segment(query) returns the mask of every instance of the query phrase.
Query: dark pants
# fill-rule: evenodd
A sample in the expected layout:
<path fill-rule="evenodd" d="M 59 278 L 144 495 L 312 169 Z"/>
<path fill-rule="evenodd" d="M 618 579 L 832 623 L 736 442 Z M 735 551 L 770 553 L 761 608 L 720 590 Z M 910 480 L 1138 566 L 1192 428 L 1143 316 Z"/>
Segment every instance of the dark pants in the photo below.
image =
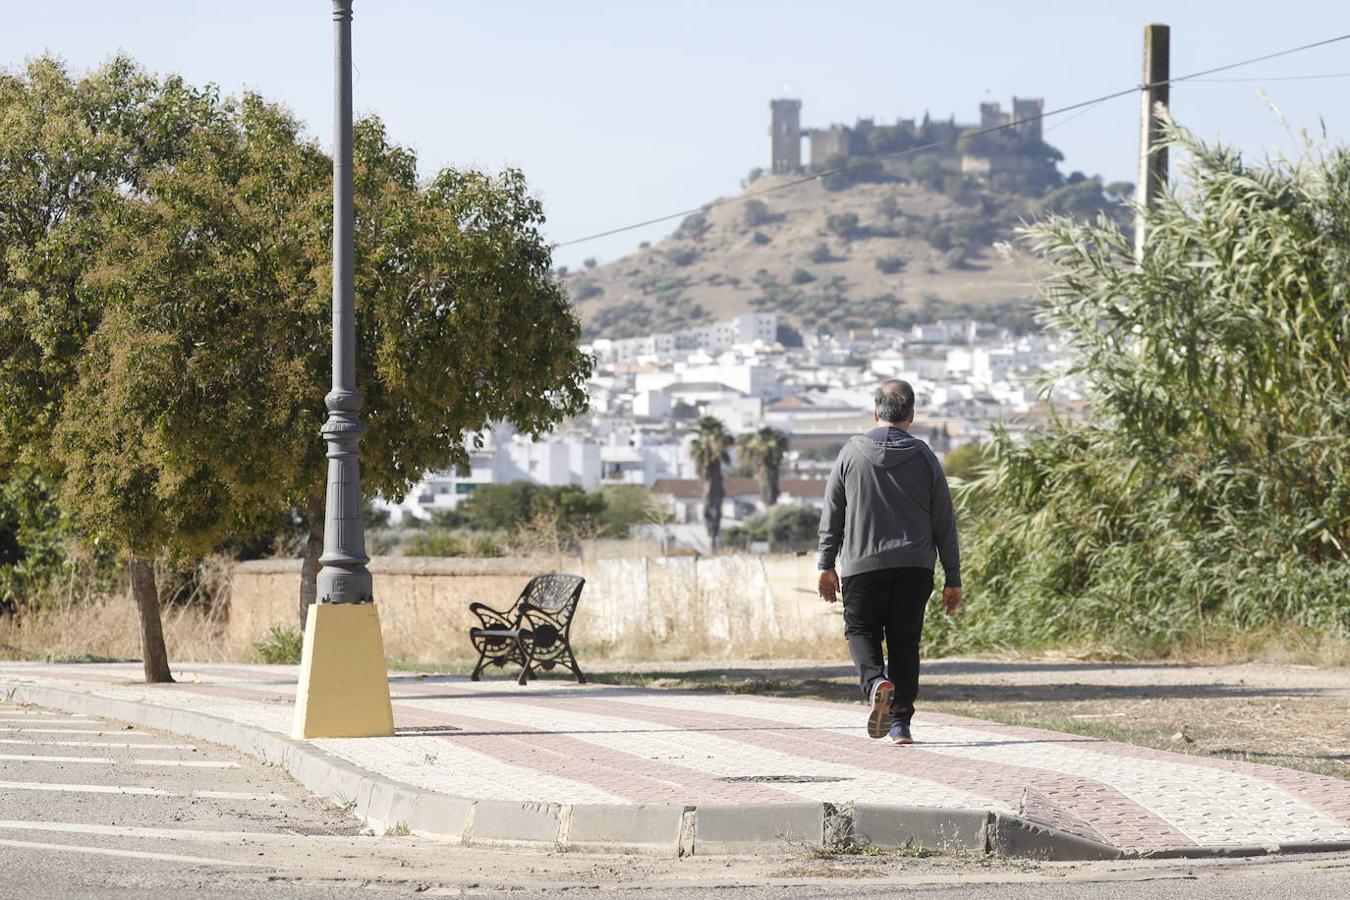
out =
<path fill-rule="evenodd" d="M 918 689 L 919 667 L 919 649 L 926 606 L 934 585 L 934 570 L 919 568 L 892 568 L 858 574 L 842 579 L 843 606 L 846 637 L 853 660 L 859 671 L 863 696 L 870 696 L 871 687 L 876 680 L 887 676 L 896 687 L 891 709 L 893 719 L 906 723 L 911 720 Z M 882 649 L 884 638 L 890 671 L 884 664 Z"/>

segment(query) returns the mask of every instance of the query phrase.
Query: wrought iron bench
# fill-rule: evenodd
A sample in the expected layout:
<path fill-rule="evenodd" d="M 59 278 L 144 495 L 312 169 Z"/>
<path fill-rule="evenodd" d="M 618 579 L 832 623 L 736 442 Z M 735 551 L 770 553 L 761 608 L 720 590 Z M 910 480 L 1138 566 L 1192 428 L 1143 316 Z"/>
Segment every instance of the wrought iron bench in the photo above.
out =
<path fill-rule="evenodd" d="M 480 603 L 472 603 L 469 610 L 478 617 L 483 626 L 471 628 L 469 634 L 471 642 L 480 655 L 470 678 L 476 682 L 487 665 L 505 666 L 509 662 L 523 667 L 517 682 L 523 686 L 537 669 L 551 670 L 557 665 L 563 665 L 573 672 L 580 684 L 586 681 L 570 646 L 570 627 L 585 581 L 581 576 L 553 573 L 533 577 L 510 610 L 499 611 Z"/>

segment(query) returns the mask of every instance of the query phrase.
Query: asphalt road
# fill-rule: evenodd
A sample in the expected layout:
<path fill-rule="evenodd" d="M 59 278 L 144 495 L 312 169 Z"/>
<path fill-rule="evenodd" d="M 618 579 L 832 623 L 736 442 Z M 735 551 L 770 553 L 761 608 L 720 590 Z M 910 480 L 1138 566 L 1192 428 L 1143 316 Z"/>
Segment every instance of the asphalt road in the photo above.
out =
<path fill-rule="evenodd" d="M 695 857 L 683 860 L 580 854 L 552 854 L 456 847 L 404 835 L 370 835 L 341 809 L 315 799 L 284 773 L 229 750 L 97 719 L 0 703 L 0 898 L 267 898 L 271 900 L 389 896 L 513 897 L 554 895 L 712 900 L 833 897 L 878 898 L 901 894 L 960 898 L 1217 898 L 1350 897 L 1350 855 L 1195 863 L 1036 864 L 982 859 L 897 857 L 816 859 L 806 852 L 751 858 Z"/>

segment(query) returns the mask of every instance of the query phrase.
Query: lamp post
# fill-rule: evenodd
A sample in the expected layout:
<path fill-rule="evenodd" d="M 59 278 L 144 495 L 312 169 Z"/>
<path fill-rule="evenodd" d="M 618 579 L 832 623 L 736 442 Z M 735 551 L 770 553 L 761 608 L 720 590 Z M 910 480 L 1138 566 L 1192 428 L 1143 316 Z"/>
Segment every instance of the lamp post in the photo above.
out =
<path fill-rule="evenodd" d="M 366 565 L 370 561 L 365 551 L 359 461 L 359 444 L 365 428 L 358 415 L 365 401 L 356 388 L 353 237 L 351 26 L 352 0 L 334 0 L 334 187 L 332 321 L 332 387 L 325 400 L 329 416 L 322 429 L 328 457 L 324 543 L 316 594 L 319 603 L 368 603 L 373 601 L 371 577 Z"/>
<path fill-rule="evenodd" d="M 394 734 L 381 634 L 365 552 L 358 448 L 365 428 L 358 415 L 364 403 L 355 378 L 354 241 L 351 46 L 352 0 L 333 0 L 334 42 L 334 175 L 332 320 L 332 383 L 324 400 L 329 414 L 322 428 L 328 459 L 324 543 L 317 580 L 317 601 L 307 616 L 293 730 L 295 738 L 376 736 Z"/>

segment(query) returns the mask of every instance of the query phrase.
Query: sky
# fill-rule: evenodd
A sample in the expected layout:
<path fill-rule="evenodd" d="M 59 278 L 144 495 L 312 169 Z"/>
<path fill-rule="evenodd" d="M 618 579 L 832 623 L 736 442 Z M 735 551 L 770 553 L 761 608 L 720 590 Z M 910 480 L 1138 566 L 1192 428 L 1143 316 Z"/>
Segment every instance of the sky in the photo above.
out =
<path fill-rule="evenodd" d="M 1173 77 L 1350 32 L 1350 6 L 1330 0 L 1283 0 L 1277 5 L 1249 0 L 1067 0 L 930 2 L 835 0 L 689 0 L 661 3 L 626 0 L 493 0 L 356 0 L 353 33 L 356 110 L 381 115 L 395 140 L 416 150 L 424 175 L 444 167 L 521 168 L 545 207 L 549 240 L 561 242 L 681 210 L 736 192 L 750 168 L 768 165 L 768 99 L 779 96 L 801 98 L 804 126 L 923 115 L 975 122 L 980 101 L 1043 96 L 1048 110 L 1139 84 L 1143 25 L 1153 21 L 1171 25 Z M 44 51 L 62 57 L 74 71 L 88 70 L 121 50 L 152 70 L 219 85 L 226 94 L 252 90 L 289 106 L 327 146 L 332 144 L 332 25 L 328 0 L 138 0 L 115 4 L 100 0 L 9 1 L 0 35 L 0 64 L 12 69 Z M 1302 127 L 1344 142 L 1350 136 L 1349 77 L 1301 78 L 1350 74 L 1350 40 L 1215 76 L 1231 80 L 1173 86 L 1174 117 L 1207 139 L 1222 139 L 1255 156 L 1294 151 Z M 1139 99 L 1129 96 L 1045 122 L 1048 140 L 1065 152 L 1063 169 L 1136 181 Z M 610 261 L 674 228 L 671 222 L 557 250 L 556 262 L 575 266 L 588 256 Z"/>

